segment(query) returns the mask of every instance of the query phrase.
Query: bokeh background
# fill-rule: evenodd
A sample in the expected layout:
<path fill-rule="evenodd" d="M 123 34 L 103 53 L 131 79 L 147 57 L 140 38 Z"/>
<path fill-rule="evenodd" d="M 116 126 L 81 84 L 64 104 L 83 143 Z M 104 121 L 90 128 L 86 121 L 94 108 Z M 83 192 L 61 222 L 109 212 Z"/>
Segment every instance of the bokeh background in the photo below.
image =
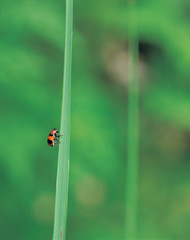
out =
<path fill-rule="evenodd" d="M 0 105 L 1 111 L 0 124 L 1 128 L 0 150 L 0 240 L 52 240 L 53 229 L 54 205 L 58 149 L 48 147 L 46 140 L 50 130 L 54 128 L 59 128 L 60 120 L 64 50 L 65 16 L 65 1 L 39 0 L 0 1 Z M 67 240 L 115 240 L 124 239 L 125 225 L 125 205 L 127 113 L 128 64 L 128 26 L 127 17 L 129 13 L 126 0 L 92 1 L 82 0 L 74 1 L 74 25 L 73 48 L 72 87 L 70 184 L 69 189 Z M 138 219 L 138 239 L 153 239 L 190 240 L 190 136 L 189 132 L 190 124 L 190 2 L 186 0 L 139 0 L 136 6 L 139 34 L 140 138 Z"/>

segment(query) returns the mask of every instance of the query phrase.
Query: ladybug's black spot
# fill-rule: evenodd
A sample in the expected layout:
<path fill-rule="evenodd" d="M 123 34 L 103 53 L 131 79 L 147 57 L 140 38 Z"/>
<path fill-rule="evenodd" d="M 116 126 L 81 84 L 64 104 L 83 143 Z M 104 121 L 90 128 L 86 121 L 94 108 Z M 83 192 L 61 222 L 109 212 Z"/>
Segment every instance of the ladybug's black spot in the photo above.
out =
<path fill-rule="evenodd" d="M 50 132 L 49 136 L 53 136 L 52 132 L 51 134 Z"/>
<path fill-rule="evenodd" d="M 53 130 L 57 130 L 55 127 Z"/>
<path fill-rule="evenodd" d="M 53 142 L 52 141 L 48 139 L 47 141 L 49 145 L 52 145 Z"/>

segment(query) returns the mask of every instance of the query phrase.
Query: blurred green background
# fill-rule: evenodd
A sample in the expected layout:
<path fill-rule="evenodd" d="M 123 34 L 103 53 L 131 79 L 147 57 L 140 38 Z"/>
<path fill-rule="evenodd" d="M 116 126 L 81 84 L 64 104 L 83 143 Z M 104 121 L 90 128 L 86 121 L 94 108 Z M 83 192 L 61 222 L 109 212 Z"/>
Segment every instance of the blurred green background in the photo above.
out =
<path fill-rule="evenodd" d="M 9 0 L 0 2 L 0 90 L 1 108 L 0 127 L 1 131 L 0 146 L 0 180 L 1 184 L 0 205 L 0 240 L 51 240 L 53 232 L 54 204 L 57 164 L 57 147 L 52 149 L 46 143 L 47 136 L 52 128 L 59 128 L 60 118 L 64 53 L 65 13 L 65 2 L 61 0 L 56 1 L 48 0 Z M 127 18 L 129 11 L 125 0 L 94 1 L 74 0 L 74 24 L 72 80 L 71 142 L 70 181 L 69 190 L 67 240 L 117 240 L 124 239 L 125 225 L 125 201 L 127 114 L 128 60 L 127 35 L 128 25 Z M 136 7 L 138 19 L 139 41 L 140 128 L 139 205 L 138 214 L 138 239 L 186 239 L 190 239 L 190 147 L 190 93 L 190 2 L 186 0 L 139 0 Z"/>

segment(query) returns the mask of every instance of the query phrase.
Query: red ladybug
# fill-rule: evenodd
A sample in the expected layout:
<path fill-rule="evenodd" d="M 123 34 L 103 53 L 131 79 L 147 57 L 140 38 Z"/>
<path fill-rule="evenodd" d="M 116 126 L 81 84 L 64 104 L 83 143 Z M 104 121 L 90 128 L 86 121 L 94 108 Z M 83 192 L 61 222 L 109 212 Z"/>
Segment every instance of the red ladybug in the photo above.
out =
<path fill-rule="evenodd" d="M 52 147 L 54 147 L 54 144 L 58 145 L 59 148 L 59 144 L 57 142 L 61 143 L 59 139 L 60 136 L 64 136 L 58 132 L 60 131 L 58 131 L 55 127 L 49 134 L 47 140 L 48 145 Z"/>

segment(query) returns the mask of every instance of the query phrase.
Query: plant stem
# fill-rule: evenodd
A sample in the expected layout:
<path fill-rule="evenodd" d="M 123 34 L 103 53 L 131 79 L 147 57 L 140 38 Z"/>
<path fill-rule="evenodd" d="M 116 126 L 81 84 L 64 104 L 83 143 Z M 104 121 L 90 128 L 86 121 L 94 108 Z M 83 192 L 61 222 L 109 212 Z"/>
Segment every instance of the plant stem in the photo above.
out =
<path fill-rule="evenodd" d="M 134 6 L 135 8 L 135 1 L 130 0 L 132 1 L 128 1 L 129 11 L 129 30 L 128 34 L 129 52 L 129 69 L 128 67 L 129 74 L 128 97 L 128 111 L 127 134 L 127 168 L 126 175 L 127 173 L 126 180 L 126 239 L 133 240 L 137 238 L 137 205 L 138 183 L 138 176 L 139 140 L 139 111 L 138 88 L 138 41 L 137 32 L 136 25 L 137 27 L 136 20 L 136 16 Z"/>
<path fill-rule="evenodd" d="M 70 146 L 70 119 L 71 97 L 71 71 L 72 49 L 73 13 L 73 0 L 66 0 L 66 23 L 65 46 L 65 53 L 64 66 L 63 89 L 62 103 L 61 120 L 60 133 L 63 134 L 61 141 L 58 157 L 57 177 L 56 186 L 56 197 L 55 208 L 54 227 L 53 240 L 66 240 L 66 231 L 67 211 L 68 195 L 69 173 Z"/>

